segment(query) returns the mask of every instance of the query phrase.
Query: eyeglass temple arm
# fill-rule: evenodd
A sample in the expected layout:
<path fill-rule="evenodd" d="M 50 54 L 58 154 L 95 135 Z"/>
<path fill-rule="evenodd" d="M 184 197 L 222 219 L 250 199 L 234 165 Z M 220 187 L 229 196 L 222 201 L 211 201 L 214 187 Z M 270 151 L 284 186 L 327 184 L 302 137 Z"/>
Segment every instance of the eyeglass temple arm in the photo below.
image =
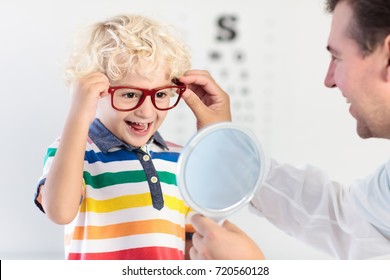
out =
<path fill-rule="evenodd" d="M 178 86 L 185 86 L 185 84 L 181 82 L 180 82 L 178 78 L 173 78 L 172 80 L 172 84 L 173 83 Z"/>

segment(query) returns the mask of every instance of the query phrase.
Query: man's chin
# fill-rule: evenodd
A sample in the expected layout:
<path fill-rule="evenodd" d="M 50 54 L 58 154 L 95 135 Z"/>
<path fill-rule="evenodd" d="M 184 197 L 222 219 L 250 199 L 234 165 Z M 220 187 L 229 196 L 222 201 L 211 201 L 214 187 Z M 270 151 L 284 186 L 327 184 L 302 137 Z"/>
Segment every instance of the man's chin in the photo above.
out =
<path fill-rule="evenodd" d="M 357 125 L 357 133 L 361 139 L 367 139 L 375 137 L 379 137 L 380 136 L 375 136 L 373 135 L 368 127 L 364 125 L 359 125 L 359 122 Z"/>

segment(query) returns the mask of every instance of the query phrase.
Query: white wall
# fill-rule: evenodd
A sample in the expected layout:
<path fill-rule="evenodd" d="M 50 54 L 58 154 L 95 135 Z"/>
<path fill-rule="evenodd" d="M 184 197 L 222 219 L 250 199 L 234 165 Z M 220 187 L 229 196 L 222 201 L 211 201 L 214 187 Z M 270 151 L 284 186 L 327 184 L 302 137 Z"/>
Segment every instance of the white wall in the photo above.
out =
<path fill-rule="evenodd" d="M 142 13 L 173 24 L 177 27 L 192 50 L 194 68 L 207 68 L 232 96 L 232 107 L 235 121 L 251 127 L 261 140 L 267 154 L 279 160 L 296 164 L 310 163 L 324 168 L 337 180 L 347 183 L 374 170 L 376 166 L 387 159 L 388 143 L 382 140 L 360 140 L 355 134 L 355 122 L 349 114 L 344 99 L 338 91 L 324 88 L 323 81 L 329 58 L 325 48 L 331 18 L 323 12 L 322 0 L 276 0 L 272 1 L 254 0 L 164 0 L 117 0 L 52 1 L 46 0 L 3 0 L 0 4 L 0 70 L 1 92 L 0 112 L 1 146 L 0 167 L 1 172 L 0 219 L 0 259 L 63 259 L 62 227 L 51 223 L 34 205 L 33 196 L 40 173 L 46 148 L 59 134 L 67 111 L 69 99 L 67 90 L 62 81 L 63 62 L 71 50 L 75 32 L 84 25 L 121 13 Z M 272 226 L 266 221 L 249 213 L 244 209 L 231 218 L 249 233 L 263 249 L 268 259 L 325 259 L 330 258 L 298 242 Z M 165 138 L 184 144 L 195 131 L 195 122 L 188 108 L 182 103 L 179 109 L 172 111 L 161 130 Z M 221 17 L 225 18 L 225 26 L 234 31 L 236 36 L 230 40 L 232 32 L 225 29 L 225 33 L 216 23 Z M 210 53 L 219 53 L 220 60 L 212 59 Z M 215 38 L 220 34 L 225 40 L 219 41 Z"/>

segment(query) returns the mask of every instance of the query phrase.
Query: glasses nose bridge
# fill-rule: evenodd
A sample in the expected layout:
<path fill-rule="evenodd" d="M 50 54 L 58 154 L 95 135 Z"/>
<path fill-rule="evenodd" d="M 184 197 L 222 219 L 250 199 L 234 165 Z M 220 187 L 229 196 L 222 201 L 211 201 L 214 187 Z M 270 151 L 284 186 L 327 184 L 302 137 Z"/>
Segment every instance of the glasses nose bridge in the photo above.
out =
<path fill-rule="evenodd" d="M 146 98 L 147 96 L 151 96 L 149 97 L 153 100 L 155 95 L 158 90 L 154 89 L 142 89 L 142 98 L 141 96 L 142 103 Z"/>
<path fill-rule="evenodd" d="M 154 99 L 155 93 L 158 91 L 154 89 L 148 90 L 150 89 L 141 89 L 142 95 L 135 109 L 140 107 L 144 104 L 147 97 L 149 96 L 150 98 L 150 102 L 151 102 L 153 107 L 157 107 L 155 105 Z"/>
<path fill-rule="evenodd" d="M 154 107 L 156 107 L 155 102 L 155 95 L 158 90 L 159 89 L 142 89 L 142 95 L 137 105 L 137 107 L 142 106 L 142 105 L 145 101 L 148 96 L 150 97 L 151 102 Z"/>

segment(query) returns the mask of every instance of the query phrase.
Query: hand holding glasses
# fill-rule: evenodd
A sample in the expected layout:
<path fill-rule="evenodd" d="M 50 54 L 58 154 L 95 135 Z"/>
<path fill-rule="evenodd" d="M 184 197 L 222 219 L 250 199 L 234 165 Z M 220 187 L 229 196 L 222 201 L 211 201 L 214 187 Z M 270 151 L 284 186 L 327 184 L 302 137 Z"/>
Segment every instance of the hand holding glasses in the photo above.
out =
<path fill-rule="evenodd" d="M 119 111 L 130 111 L 136 109 L 142 105 L 147 96 L 150 96 L 152 103 L 156 109 L 161 110 L 169 110 L 173 108 L 177 105 L 180 100 L 181 96 L 186 90 L 186 86 L 177 79 L 176 78 L 171 81 L 176 85 L 162 87 L 151 89 L 136 88 L 124 86 L 119 86 L 109 87 L 108 91 L 111 96 L 111 104 L 113 108 Z"/>

